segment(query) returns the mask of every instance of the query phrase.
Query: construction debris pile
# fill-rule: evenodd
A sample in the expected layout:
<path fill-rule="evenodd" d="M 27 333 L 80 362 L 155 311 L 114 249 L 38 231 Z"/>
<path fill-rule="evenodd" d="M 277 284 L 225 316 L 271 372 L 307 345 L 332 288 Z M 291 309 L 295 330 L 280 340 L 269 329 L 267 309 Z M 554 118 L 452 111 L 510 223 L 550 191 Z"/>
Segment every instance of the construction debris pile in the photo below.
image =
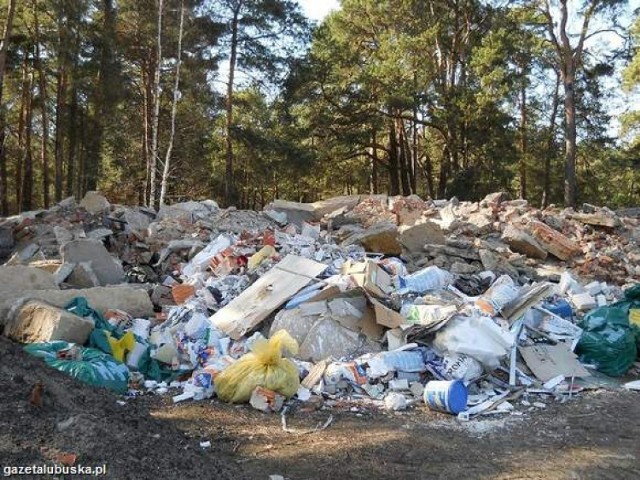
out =
<path fill-rule="evenodd" d="M 586 204 L 580 212 L 550 208 L 541 211 L 503 193 L 491 194 L 481 202 L 427 201 L 413 197 L 345 196 L 311 204 L 275 201 L 260 212 L 220 209 L 214 201 L 188 202 L 153 209 L 112 205 L 97 192 L 89 192 L 78 206 L 72 197 L 48 210 L 31 212 L 0 220 L 0 254 L 6 261 L 0 268 L 0 326 L 5 336 L 27 345 L 24 349 L 81 381 L 128 395 L 150 393 L 172 395 L 174 402 L 216 397 L 229 402 L 246 402 L 263 411 L 280 411 L 286 403 L 304 402 L 315 408 L 331 408 L 403 410 L 421 402 L 464 419 L 495 412 L 521 415 L 555 400 L 563 401 L 585 389 L 622 386 L 613 377 L 637 374 L 640 339 L 640 220 Z M 640 389 L 639 381 L 623 383 L 629 389 Z"/>

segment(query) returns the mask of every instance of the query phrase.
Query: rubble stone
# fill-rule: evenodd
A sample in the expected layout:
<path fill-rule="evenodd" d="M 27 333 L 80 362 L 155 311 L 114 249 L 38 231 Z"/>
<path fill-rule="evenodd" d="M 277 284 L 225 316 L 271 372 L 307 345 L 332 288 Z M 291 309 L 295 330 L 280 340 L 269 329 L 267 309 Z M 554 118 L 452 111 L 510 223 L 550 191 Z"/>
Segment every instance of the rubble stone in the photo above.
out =
<path fill-rule="evenodd" d="M 491 217 L 482 212 L 478 212 L 471 215 L 465 221 L 473 225 L 476 229 L 474 233 L 477 235 L 485 235 L 491 233 L 493 230 L 493 221 Z"/>
<path fill-rule="evenodd" d="M 569 239 L 561 233 L 548 226 L 543 223 L 536 221 L 534 221 L 529 224 L 530 231 L 535 238 L 547 251 L 561 260 L 568 260 L 579 253 L 579 248 L 576 243 Z"/>
<path fill-rule="evenodd" d="M 80 206 L 86 209 L 89 213 L 96 214 L 102 213 L 110 208 L 110 204 L 106 198 L 98 192 L 94 191 L 88 191 L 80 202 Z"/>
<path fill-rule="evenodd" d="M 399 242 L 406 251 L 410 253 L 419 253 L 424 251 L 424 244 L 436 244 L 443 245 L 445 242 L 445 236 L 440 227 L 434 222 L 427 221 L 402 230 L 399 238 Z"/>
<path fill-rule="evenodd" d="M 56 225 L 53 228 L 56 240 L 59 245 L 63 245 L 73 240 L 75 235 L 66 228 Z"/>
<path fill-rule="evenodd" d="M 120 262 L 110 255 L 102 243 L 95 240 L 90 239 L 86 240 L 78 240 L 67 243 L 61 247 L 61 252 L 63 263 L 72 263 L 91 262 L 91 266 L 102 286 L 117 284 L 121 283 L 124 279 L 124 270 Z"/>
<path fill-rule="evenodd" d="M 509 201 L 512 198 L 508 192 L 496 192 L 486 196 L 481 203 L 485 203 L 491 205 L 499 205 L 503 202 Z"/>
<path fill-rule="evenodd" d="M 383 222 L 375 225 L 362 232 L 356 233 L 347 238 L 343 243 L 345 246 L 358 244 L 365 248 L 366 251 L 393 255 L 399 255 L 402 251 L 402 247 L 399 241 L 398 229 L 394 224 Z"/>
<path fill-rule="evenodd" d="M 497 274 L 506 274 L 516 278 L 518 277 L 518 270 L 515 268 L 502 257 L 494 252 L 484 249 L 480 249 L 479 254 L 482 264 L 485 270 L 491 271 Z"/>
<path fill-rule="evenodd" d="M 610 228 L 614 228 L 620 225 L 619 219 L 615 217 L 602 214 L 592 213 L 577 213 L 572 215 L 572 218 L 586 224 L 594 226 L 606 227 Z"/>
<path fill-rule="evenodd" d="M 85 297 L 92 308 L 102 314 L 110 309 L 117 309 L 125 311 L 134 317 L 144 318 L 153 315 L 153 306 L 146 289 L 127 286 L 110 286 L 108 287 L 97 287 L 85 289 L 75 289 L 61 290 L 57 289 L 39 290 L 32 290 L 26 289 L 20 292 L 12 291 L 0 291 L 0 324 L 3 324 L 12 306 L 24 299 L 37 299 L 61 308 L 68 304 L 71 300 L 77 297 Z"/>
<path fill-rule="evenodd" d="M 15 266 L 0 266 L 0 295 L 9 294 L 13 292 L 18 293 L 27 290 L 35 290 L 58 289 L 54 276 L 50 273 L 38 268 L 27 266 L 17 265 Z"/>
<path fill-rule="evenodd" d="M 80 344 L 84 344 L 95 327 L 94 321 L 80 317 L 65 310 L 37 300 L 24 303 L 5 324 L 4 335 L 16 341 L 23 343 L 49 342 L 59 340 Z"/>
<path fill-rule="evenodd" d="M 92 267 L 92 262 L 81 262 L 73 265 L 75 265 L 71 273 L 66 277 L 66 283 L 76 288 L 88 288 L 100 286 L 100 281 L 97 276 Z"/>
<path fill-rule="evenodd" d="M 140 238 L 144 238 L 147 234 L 147 230 L 151 222 L 151 218 L 146 214 L 138 210 L 130 209 L 126 209 L 124 216 L 124 220 L 126 221 L 128 230 L 133 233 Z"/>
<path fill-rule="evenodd" d="M 502 236 L 502 240 L 508 244 L 511 249 L 515 252 L 521 253 L 531 258 L 535 258 L 544 260 L 547 256 L 547 251 L 531 236 L 526 232 L 512 225 L 507 225 L 504 230 Z"/>

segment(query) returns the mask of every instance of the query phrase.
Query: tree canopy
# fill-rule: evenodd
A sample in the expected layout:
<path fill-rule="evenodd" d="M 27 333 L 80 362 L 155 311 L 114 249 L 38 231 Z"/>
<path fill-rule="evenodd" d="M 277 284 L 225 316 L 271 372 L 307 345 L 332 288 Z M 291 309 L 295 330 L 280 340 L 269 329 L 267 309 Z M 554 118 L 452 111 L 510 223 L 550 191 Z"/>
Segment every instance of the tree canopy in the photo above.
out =
<path fill-rule="evenodd" d="M 501 189 L 539 205 L 586 202 L 625 205 L 639 202 L 637 166 L 640 150 L 640 112 L 636 109 L 612 110 L 612 90 L 624 88 L 630 100 L 640 94 L 640 18 L 623 0 L 436 0 L 342 0 L 340 6 L 316 26 L 305 17 L 299 4 L 292 0 L 0 0 L 0 207 L 3 214 L 49 206 L 65 197 L 99 188 L 116 202 L 155 206 L 191 198 L 211 198 L 243 208 L 259 208 L 276 198 L 311 201 L 342 193 L 381 193 L 474 199 Z"/>

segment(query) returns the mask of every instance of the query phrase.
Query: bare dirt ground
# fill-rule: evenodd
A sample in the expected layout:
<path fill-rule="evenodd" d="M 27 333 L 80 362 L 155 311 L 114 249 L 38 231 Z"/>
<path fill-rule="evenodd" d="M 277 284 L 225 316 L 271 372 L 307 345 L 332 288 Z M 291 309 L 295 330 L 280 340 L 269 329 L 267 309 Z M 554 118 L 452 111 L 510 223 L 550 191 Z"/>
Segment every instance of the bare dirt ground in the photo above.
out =
<path fill-rule="evenodd" d="M 640 393 L 594 391 L 562 404 L 549 400 L 546 409 L 524 410 L 523 416 L 494 416 L 463 423 L 447 415 L 431 412 L 421 406 L 409 412 L 390 414 L 364 411 L 350 412 L 348 406 L 327 410 L 290 412 L 287 417 L 290 433 L 282 430 L 280 415 L 259 413 L 247 406 L 228 405 L 213 401 L 172 404 L 170 397 L 144 396 L 126 400 L 125 406 L 117 403 L 123 399 L 109 392 L 85 386 L 45 366 L 40 360 L 27 356 L 18 346 L 0 338 L 0 466 L 52 463 L 60 460 L 60 453 L 74 453 L 82 465 L 107 463 L 107 478 L 122 479 L 168 478 L 267 479 L 273 474 L 289 479 L 583 479 L 640 479 Z M 43 407 L 30 405 L 29 395 L 38 379 L 44 383 Z M 325 422 L 331 413 L 334 421 L 323 431 L 304 433 Z M 211 441 L 211 448 L 200 448 L 200 441 Z"/>

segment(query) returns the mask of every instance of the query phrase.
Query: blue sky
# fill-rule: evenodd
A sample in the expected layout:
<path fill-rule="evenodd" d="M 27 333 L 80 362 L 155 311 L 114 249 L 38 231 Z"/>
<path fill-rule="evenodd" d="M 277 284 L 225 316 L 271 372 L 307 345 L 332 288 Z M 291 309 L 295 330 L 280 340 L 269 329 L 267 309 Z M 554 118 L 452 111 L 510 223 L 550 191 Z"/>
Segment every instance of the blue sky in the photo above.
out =
<path fill-rule="evenodd" d="M 319 21 L 323 19 L 332 9 L 336 9 L 340 6 L 338 0 L 298 0 L 302 7 L 306 15 L 311 19 Z"/>

